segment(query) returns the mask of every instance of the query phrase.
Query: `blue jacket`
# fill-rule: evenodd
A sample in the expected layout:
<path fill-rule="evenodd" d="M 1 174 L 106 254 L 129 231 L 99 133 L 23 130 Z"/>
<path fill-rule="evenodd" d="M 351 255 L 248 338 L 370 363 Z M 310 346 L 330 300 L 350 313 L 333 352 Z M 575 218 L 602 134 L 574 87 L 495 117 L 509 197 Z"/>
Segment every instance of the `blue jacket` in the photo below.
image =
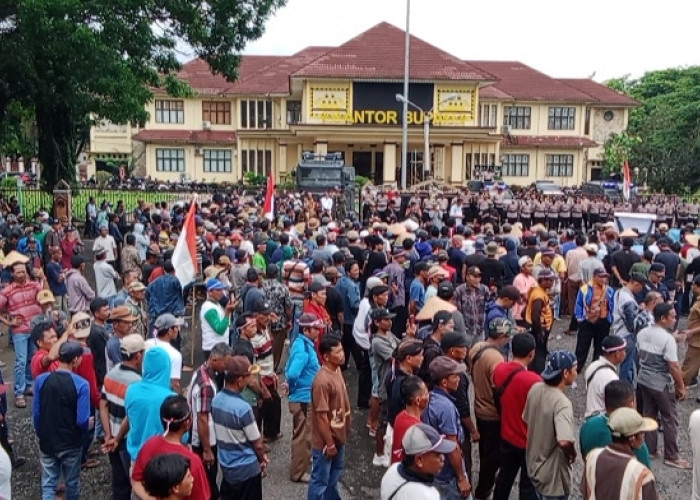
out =
<path fill-rule="evenodd" d="M 361 300 L 360 294 L 359 283 L 346 276 L 342 276 L 335 287 L 338 292 L 343 296 L 344 316 L 344 325 L 353 325 L 358 312 L 360 300 Z"/>
<path fill-rule="evenodd" d="M 593 285 L 590 283 L 586 283 L 581 286 L 578 291 L 575 306 L 575 316 L 579 322 L 586 320 L 586 314 L 585 309 L 590 307 L 593 295 Z M 607 321 L 611 324 L 613 323 L 614 301 L 614 291 L 612 287 L 606 285 L 606 293 L 608 304 L 608 308 Z"/>
<path fill-rule="evenodd" d="M 171 361 L 168 354 L 163 348 L 154 347 L 147 350 L 144 355 L 141 381 L 131 384 L 126 391 L 125 400 L 126 415 L 129 419 L 130 427 L 127 436 L 127 449 L 132 461 L 135 461 L 140 450 L 147 440 L 154 436 L 163 434 L 164 426 L 160 418 L 160 406 L 168 396 L 175 394 L 170 388 Z"/>
<path fill-rule="evenodd" d="M 320 365 L 313 341 L 305 335 L 302 334 L 297 336 L 292 345 L 285 371 L 285 375 L 289 388 L 289 394 L 288 398 L 289 402 L 302 403 L 311 403 L 311 390 L 313 381 L 315 376 L 320 369 Z"/>
<path fill-rule="evenodd" d="M 183 316 L 185 311 L 182 286 L 179 281 L 174 275 L 167 273 L 159 277 L 149 284 L 146 290 L 146 297 L 148 305 L 148 316 L 154 320 L 160 315 L 166 313 L 170 313 L 176 316 Z"/>
<path fill-rule="evenodd" d="M 489 326 L 490 322 L 494 319 L 499 318 L 504 318 L 510 320 L 511 318 L 508 310 L 501 306 L 495 301 L 486 303 L 484 331 L 485 333 L 485 337 L 488 338 Z"/>

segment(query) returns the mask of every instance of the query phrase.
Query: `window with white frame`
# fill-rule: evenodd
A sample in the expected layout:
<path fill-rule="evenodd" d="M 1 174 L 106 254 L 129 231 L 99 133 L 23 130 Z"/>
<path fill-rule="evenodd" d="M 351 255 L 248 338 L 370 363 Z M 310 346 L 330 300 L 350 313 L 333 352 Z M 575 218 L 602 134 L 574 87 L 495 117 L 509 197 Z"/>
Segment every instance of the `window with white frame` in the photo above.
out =
<path fill-rule="evenodd" d="M 503 124 L 509 126 L 515 130 L 529 130 L 531 127 L 531 107 L 527 106 L 504 106 L 504 119 Z"/>
<path fill-rule="evenodd" d="M 575 107 L 549 107 L 548 118 L 548 130 L 574 130 L 575 126 Z"/>
<path fill-rule="evenodd" d="M 268 100 L 241 100 L 240 113 L 241 128 L 250 129 L 265 129 L 272 128 L 273 120 L 272 101 Z"/>
<path fill-rule="evenodd" d="M 156 148 L 156 170 L 162 172 L 185 172 L 185 151 L 181 148 Z"/>
<path fill-rule="evenodd" d="M 204 172 L 215 173 L 228 173 L 232 172 L 232 151 L 227 149 L 205 149 L 203 154 L 204 158 Z"/>
<path fill-rule="evenodd" d="M 155 119 L 157 123 L 184 123 L 184 101 L 180 100 L 155 100 Z"/>
<path fill-rule="evenodd" d="M 502 157 L 502 176 L 510 176 L 527 177 L 529 174 L 529 162 L 530 154 L 504 154 Z"/>
<path fill-rule="evenodd" d="M 574 155 L 570 154 L 553 154 L 551 155 L 546 155 L 546 176 L 551 177 L 573 177 Z"/>
<path fill-rule="evenodd" d="M 481 104 L 479 111 L 479 125 L 482 127 L 486 127 L 495 128 L 497 125 L 497 104 Z"/>
<path fill-rule="evenodd" d="M 271 175 L 272 171 L 272 151 L 268 149 L 243 149 L 241 152 L 241 161 L 242 173 L 244 176 L 247 172 L 251 171 L 258 175 Z"/>

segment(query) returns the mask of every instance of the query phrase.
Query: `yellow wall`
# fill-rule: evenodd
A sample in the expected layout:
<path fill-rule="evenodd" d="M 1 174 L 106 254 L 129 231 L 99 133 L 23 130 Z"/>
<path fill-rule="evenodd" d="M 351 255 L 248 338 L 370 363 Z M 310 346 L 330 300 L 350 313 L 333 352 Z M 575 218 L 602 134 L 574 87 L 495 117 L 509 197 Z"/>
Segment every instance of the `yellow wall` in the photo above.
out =
<path fill-rule="evenodd" d="M 129 125 L 116 125 L 111 123 L 107 120 L 103 120 L 97 125 L 90 128 L 90 152 L 93 154 L 132 154 L 131 135 L 137 131 Z"/>
<path fill-rule="evenodd" d="M 549 180 L 561 186 L 570 186 L 579 185 L 584 181 L 583 176 L 585 172 L 584 161 L 584 154 L 581 150 L 571 149 L 572 150 L 561 149 L 515 148 L 511 149 L 503 148 L 500 154 L 529 154 L 529 176 L 525 177 L 517 176 L 504 176 L 503 179 L 508 184 L 519 185 L 523 186 L 531 184 L 538 180 Z M 550 154 L 573 154 L 574 158 L 573 173 L 572 177 L 558 177 L 546 176 L 546 155 Z"/>
<path fill-rule="evenodd" d="M 531 129 L 511 129 L 511 135 L 535 135 L 578 136 L 584 136 L 585 111 L 585 107 L 580 105 L 561 104 L 561 103 L 548 104 L 520 102 L 505 102 L 499 107 L 498 120 L 499 132 L 503 122 L 503 117 L 504 107 L 509 106 L 529 106 L 531 109 Z M 574 107 L 576 110 L 575 121 L 573 130 L 552 130 L 548 129 L 549 107 Z"/>

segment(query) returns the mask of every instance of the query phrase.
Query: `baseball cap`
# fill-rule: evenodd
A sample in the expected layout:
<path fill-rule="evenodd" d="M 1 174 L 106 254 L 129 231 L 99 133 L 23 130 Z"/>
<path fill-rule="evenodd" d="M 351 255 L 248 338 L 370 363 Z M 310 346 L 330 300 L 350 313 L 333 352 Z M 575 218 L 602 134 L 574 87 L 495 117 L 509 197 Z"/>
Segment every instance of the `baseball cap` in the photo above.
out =
<path fill-rule="evenodd" d="M 537 276 L 537 280 L 549 279 L 554 280 L 555 278 L 555 273 L 550 269 L 545 268 L 541 270 L 540 271 Z"/>
<path fill-rule="evenodd" d="M 432 319 L 432 328 L 435 329 L 439 326 L 445 324 L 450 321 L 453 317 L 451 312 L 445 310 L 441 310 L 436 312 Z"/>
<path fill-rule="evenodd" d="M 111 321 L 119 320 L 120 321 L 135 322 L 138 318 L 134 315 L 132 315 L 130 309 L 126 306 L 118 306 L 111 311 L 109 319 Z"/>
<path fill-rule="evenodd" d="M 165 330 L 171 328 L 175 326 L 180 326 L 184 325 L 184 318 L 178 318 L 173 315 L 169 313 L 164 313 L 159 316 L 156 320 L 154 325 L 156 330 L 160 331 Z"/>
<path fill-rule="evenodd" d="M 465 333 L 453 331 L 445 334 L 441 342 L 441 348 L 443 352 L 447 352 L 447 350 L 453 347 L 469 347 L 470 343 L 468 338 Z"/>
<path fill-rule="evenodd" d="M 373 287 L 370 291 L 370 295 L 375 296 L 375 295 L 379 295 L 385 293 L 389 291 L 389 287 L 383 284 L 381 284 Z"/>
<path fill-rule="evenodd" d="M 616 335 L 608 335 L 603 339 L 602 344 L 602 351 L 605 353 L 610 353 L 625 349 L 627 344 L 625 339 Z"/>
<path fill-rule="evenodd" d="M 376 308 L 371 311 L 370 316 L 373 321 L 377 321 L 385 319 L 392 319 L 396 317 L 396 314 L 391 313 L 389 310 L 383 307 L 379 307 L 381 308 Z"/>
<path fill-rule="evenodd" d="M 47 304 L 55 302 L 55 298 L 53 294 L 50 290 L 42 289 L 37 294 L 37 302 L 40 304 Z"/>
<path fill-rule="evenodd" d="M 466 365 L 458 362 L 446 356 L 438 356 L 430 362 L 429 369 L 431 380 L 437 382 L 453 374 L 459 374 L 466 371 Z"/>
<path fill-rule="evenodd" d="M 256 374 L 260 372 L 260 366 L 256 365 L 252 365 L 247 357 L 242 355 L 235 355 L 227 360 L 225 366 L 225 374 L 228 376 L 239 377 L 251 374 Z"/>
<path fill-rule="evenodd" d="M 555 256 L 555 252 L 552 249 L 548 248 L 544 248 L 546 249 L 542 249 L 541 254 L 542 257 L 553 257 Z"/>
<path fill-rule="evenodd" d="M 402 440 L 402 446 L 406 455 L 413 456 L 433 452 L 446 454 L 452 452 L 457 446 L 456 442 L 443 438 L 434 428 L 427 424 L 419 423 L 411 426 L 406 432 Z"/>
<path fill-rule="evenodd" d="M 655 262 L 650 265 L 649 272 L 665 272 L 665 265 L 661 263 Z"/>
<path fill-rule="evenodd" d="M 565 370 L 569 370 L 578 364 L 575 354 L 569 351 L 558 350 L 550 353 L 547 358 L 545 368 L 541 375 L 544 380 L 550 380 L 555 378 Z"/>
<path fill-rule="evenodd" d="M 86 338 L 89 336 L 91 325 L 91 317 L 87 313 L 83 312 L 78 312 L 72 316 L 70 325 L 73 329 L 73 337 L 81 339 Z"/>
<path fill-rule="evenodd" d="M 217 278 L 210 278 L 206 283 L 206 288 L 207 292 L 227 289 L 227 286 Z"/>
<path fill-rule="evenodd" d="M 140 334 L 129 334 L 122 338 L 120 342 L 120 350 L 122 354 L 126 356 L 130 356 L 137 353 L 145 350 L 145 342 Z"/>
<path fill-rule="evenodd" d="M 68 341 L 60 345 L 59 352 L 59 360 L 65 363 L 69 363 L 78 357 L 83 355 L 84 350 L 81 344 L 75 341 Z"/>
<path fill-rule="evenodd" d="M 262 299 L 257 299 L 253 304 L 251 308 L 251 312 L 259 314 L 270 314 L 272 310 L 269 303 Z"/>
<path fill-rule="evenodd" d="M 608 277 L 609 275 L 605 269 L 606 268 L 598 268 L 594 270 L 593 275 L 596 277 Z"/>
<path fill-rule="evenodd" d="M 438 288 L 437 295 L 440 298 L 444 300 L 449 300 L 454 294 L 454 286 L 451 282 L 447 280 L 443 280 L 438 284 Z"/>
<path fill-rule="evenodd" d="M 615 410 L 609 415 L 608 424 L 613 436 L 618 437 L 626 437 L 635 435 L 641 432 L 648 432 L 655 431 L 658 427 L 657 422 L 650 418 L 642 417 L 634 408 L 623 407 Z"/>
<path fill-rule="evenodd" d="M 146 286 L 140 281 L 137 280 L 128 285 L 128 291 L 131 292 L 135 292 L 142 291 L 146 290 Z"/>

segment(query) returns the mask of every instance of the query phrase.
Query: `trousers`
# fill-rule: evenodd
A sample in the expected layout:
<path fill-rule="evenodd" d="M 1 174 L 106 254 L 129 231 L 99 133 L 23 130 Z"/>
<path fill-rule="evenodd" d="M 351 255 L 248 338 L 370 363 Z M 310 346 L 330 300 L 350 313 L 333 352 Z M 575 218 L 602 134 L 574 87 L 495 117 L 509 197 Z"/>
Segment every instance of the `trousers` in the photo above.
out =
<path fill-rule="evenodd" d="M 497 471 L 498 471 L 500 459 L 500 452 L 498 444 L 501 440 L 500 435 L 500 420 L 483 420 L 477 416 L 476 419 L 480 437 L 478 445 L 479 451 L 479 471 L 478 484 L 474 492 L 475 499 L 484 499 L 488 497 L 494 485 Z"/>
<path fill-rule="evenodd" d="M 585 363 L 587 359 L 591 344 L 593 342 L 593 361 L 597 360 L 600 356 L 602 352 L 602 340 L 609 334 L 610 324 L 606 319 L 601 318 L 594 323 L 585 320 L 579 324 L 579 328 L 577 338 L 575 352 L 579 373 L 583 373 Z"/>
<path fill-rule="evenodd" d="M 493 500 L 509 500 L 513 484 L 518 473 L 520 473 L 519 492 L 519 498 L 522 500 L 537 500 L 535 489 L 528 475 L 525 454 L 525 449 L 519 448 L 502 439 L 500 449 L 500 467 L 496 479 Z"/>
<path fill-rule="evenodd" d="M 658 414 L 663 427 L 664 453 L 664 459 L 676 460 L 679 456 L 679 452 L 677 443 L 678 419 L 675 394 L 671 391 L 661 391 L 655 390 L 641 384 L 637 384 L 639 389 L 640 387 L 643 400 L 643 416 L 656 419 Z M 655 454 L 658 450 L 658 432 L 645 432 L 645 440 L 651 455 Z"/>
<path fill-rule="evenodd" d="M 308 417 L 308 403 L 303 403 L 289 402 L 289 410 L 292 415 L 293 427 L 291 443 L 290 478 L 293 481 L 299 481 L 304 474 L 308 472 L 311 454 L 311 431 L 310 420 Z"/>

